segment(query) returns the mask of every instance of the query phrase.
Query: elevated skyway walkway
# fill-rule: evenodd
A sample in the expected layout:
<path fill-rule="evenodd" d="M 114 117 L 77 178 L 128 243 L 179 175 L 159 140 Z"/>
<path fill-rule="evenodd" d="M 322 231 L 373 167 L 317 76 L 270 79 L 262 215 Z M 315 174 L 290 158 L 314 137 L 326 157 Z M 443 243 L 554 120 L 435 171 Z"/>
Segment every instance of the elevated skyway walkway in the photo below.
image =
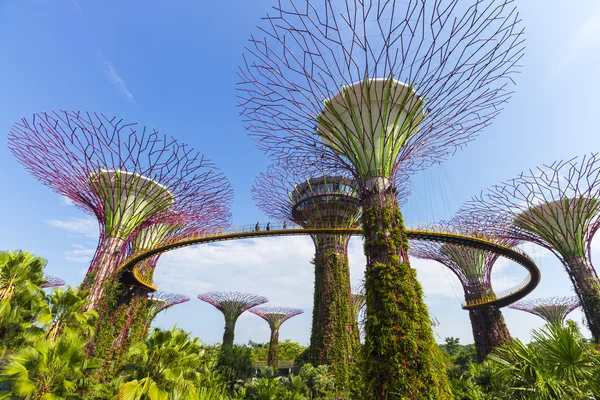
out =
<path fill-rule="evenodd" d="M 465 233 L 450 227 L 438 225 L 408 225 L 406 231 L 408 240 L 421 240 L 457 244 L 476 248 L 496 253 L 517 263 L 528 271 L 528 276 L 516 286 L 497 294 L 493 297 L 484 297 L 461 304 L 464 310 L 489 306 L 503 307 L 511 304 L 523 298 L 533 291 L 540 282 L 541 274 L 539 269 L 533 260 L 523 251 L 502 245 L 479 233 Z M 191 233 L 169 238 L 160 245 L 152 249 L 131 255 L 120 264 L 120 271 L 131 271 L 134 279 L 154 292 L 157 288 L 151 282 L 143 278 L 141 273 L 136 269 L 135 265 L 148 258 L 165 252 L 184 247 L 200 244 L 231 240 L 248 239 L 263 237 L 332 234 L 362 235 L 362 228 L 301 228 L 290 223 L 280 224 L 273 224 L 270 223 L 238 226 L 227 229 L 216 229 Z"/>

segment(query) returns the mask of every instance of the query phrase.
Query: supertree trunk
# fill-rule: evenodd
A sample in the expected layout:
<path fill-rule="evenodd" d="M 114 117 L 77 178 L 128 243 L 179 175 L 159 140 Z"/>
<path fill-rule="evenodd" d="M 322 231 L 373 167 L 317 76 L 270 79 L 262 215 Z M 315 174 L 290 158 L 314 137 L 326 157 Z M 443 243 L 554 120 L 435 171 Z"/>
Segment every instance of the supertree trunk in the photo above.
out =
<path fill-rule="evenodd" d="M 315 238 L 316 251 L 315 262 L 315 290 L 313 320 L 310 349 L 312 363 L 316 366 L 323 364 L 329 365 L 335 375 L 338 386 L 341 390 L 347 390 L 349 386 L 349 365 L 353 360 L 353 350 L 356 327 L 354 323 L 349 268 L 347 252 L 348 236 L 323 235 Z"/>
<path fill-rule="evenodd" d="M 231 318 L 226 318 L 224 331 L 222 343 L 223 346 L 232 346 L 234 343 L 234 339 L 235 325 L 237 320 L 237 316 L 235 319 Z"/>
<path fill-rule="evenodd" d="M 511 337 L 500 309 L 494 306 L 489 306 L 485 307 L 481 307 L 469 310 L 469 315 L 471 322 L 476 350 L 479 362 L 482 362 L 493 349 L 502 345 L 510 341 Z"/>
<path fill-rule="evenodd" d="M 365 373 L 369 392 L 366 398 L 377 399 L 406 398 L 415 399 L 448 399 L 452 397 L 444 366 L 432 333 L 429 315 L 423 300 L 422 288 L 416 277 L 416 271 L 409 266 L 408 247 L 403 220 L 395 195 L 390 191 L 383 193 L 366 191 L 363 202 L 363 224 L 367 262 L 365 277 L 367 316 L 365 325 L 366 339 L 365 343 L 367 360 Z"/>
<path fill-rule="evenodd" d="M 272 330 L 271 333 L 269 347 L 267 364 L 274 369 L 274 372 L 277 372 L 279 367 L 278 352 L 279 330 Z"/>
<path fill-rule="evenodd" d="M 575 291 L 578 297 L 587 320 L 587 325 L 592 335 L 594 342 L 600 342 L 600 283 L 598 277 L 585 256 L 577 256 L 573 257 L 565 258 L 565 266 L 574 286 Z"/>

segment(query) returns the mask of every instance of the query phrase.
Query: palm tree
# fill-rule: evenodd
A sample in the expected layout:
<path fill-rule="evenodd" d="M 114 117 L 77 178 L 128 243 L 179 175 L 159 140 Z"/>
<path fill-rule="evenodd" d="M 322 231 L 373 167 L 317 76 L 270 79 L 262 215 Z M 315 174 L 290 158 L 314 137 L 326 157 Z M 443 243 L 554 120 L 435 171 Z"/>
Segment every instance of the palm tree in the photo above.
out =
<path fill-rule="evenodd" d="M 43 324 L 48 322 L 50 318 L 50 311 L 44 300 L 45 293 L 40 286 L 45 282 L 43 271 L 46 261 L 29 253 L 20 251 L 16 252 L 0 252 L 0 348 L 16 349 L 28 342 L 26 333 L 39 332 L 37 324 Z"/>
<path fill-rule="evenodd" d="M 494 370 L 494 375 L 506 389 L 505 398 L 520 399 L 589 399 L 600 394 L 600 389 L 595 381 L 600 370 L 600 353 L 588 344 L 572 326 L 563 327 L 554 325 L 547 325 L 543 328 L 533 332 L 533 342 L 527 346 L 517 339 L 498 349 L 488 356 L 488 362 Z"/>
<path fill-rule="evenodd" d="M 52 317 L 51 325 L 46 333 L 46 338 L 50 340 L 55 340 L 63 331 L 68 330 L 72 333 L 80 334 L 84 337 L 90 337 L 95 329 L 95 321 L 98 315 L 96 311 L 91 310 L 85 311 L 88 293 L 84 291 L 79 291 L 68 287 L 66 290 L 61 288 L 55 288 L 52 294 L 47 295 L 47 301 L 50 306 Z"/>
<path fill-rule="evenodd" d="M 15 354 L 11 355 L 0 376 L 0 382 L 8 383 L 10 398 L 20 398 L 30 400 L 57 398 L 71 399 L 81 398 L 81 394 L 87 389 L 85 376 L 91 365 L 85 354 L 86 342 L 74 335 L 64 335 L 57 337 L 55 341 L 43 340 L 38 340 L 31 345 L 18 350 Z"/>
<path fill-rule="evenodd" d="M 127 356 L 130 363 L 124 367 L 124 373 L 129 372 L 128 378 L 148 387 L 153 383 L 163 391 L 177 393 L 179 397 L 185 393 L 194 394 L 198 388 L 204 387 L 225 388 L 220 376 L 215 372 L 216 359 L 201 346 L 198 338 L 191 339 L 190 334 L 180 329 L 174 328 L 167 331 L 157 330 L 150 336 L 146 342 L 139 342 L 132 345 Z M 131 384 L 127 388 L 132 389 L 135 384 Z"/>

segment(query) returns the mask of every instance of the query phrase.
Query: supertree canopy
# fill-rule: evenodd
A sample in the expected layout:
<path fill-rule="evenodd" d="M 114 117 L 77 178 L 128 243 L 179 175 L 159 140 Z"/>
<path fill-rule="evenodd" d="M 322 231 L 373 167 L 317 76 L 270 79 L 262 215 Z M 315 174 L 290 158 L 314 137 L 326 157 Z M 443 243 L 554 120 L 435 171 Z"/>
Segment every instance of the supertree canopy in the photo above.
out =
<path fill-rule="evenodd" d="M 48 275 L 44 275 L 44 279 L 45 283 L 41 284 L 40 288 L 46 289 L 44 288 L 51 288 L 63 286 L 67 283 L 63 279 L 56 277 Z"/>
<path fill-rule="evenodd" d="M 235 292 L 210 292 L 198 295 L 198 299 L 206 302 L 212 305 L 224 314 L 225 321 L 225 325 L 222 346 L 231 346 L 234 342 L 234 334 L 236 321 L 242 313 L 251 308 L 268 302 L 268 298 L 261 296 L 247 293 Z"/>
<path fill-rule="evenodd" d="M 482 249 L 451 243 L 440 243 L 420 241 L 415 241 L 411 246 L 409 254 L 415 257 L 437 261 L 451 270 L 459 279 L 463 288 L 467 305 L 476 300 L 483 299 L 493 300 L 497 297 L 492 287 L 491 275 L 493 266 L 500 255 Z M 500 309 L 494 305 L 472 308 L 468 309 L 476 349 L 479 361 L 483 361 L 488 354 L 495 348 L 509 341 L 511 337 Z M 512 247 L 516 245 L 517 241 L 503 240 L 496 240 L 501 244 Z"/>
<path fill-rule="evenodd" d="M 229 216 L 228 210 L 232 197 L 232 191 L 228 182 L 203 156 L 187 146 L 156 131 L 101 114 L 72 111 L 61 111 L 50 113 L 36 113 L 31 120 L 24 119 L 13 126 L 9 135 L 9 147 L 18 160 L 38 179 L 58 193 L 70 199 L 76 206 L 96 216 L 100 225 L 99 245 L 82 286 L 90 291 L 90 309 L 98 309 L 108 282 L 115 282 L 117 268 L 131 236 L 151 220 L 155 222 L 174 213 L 185 214 L 190 205 L 225 225 Z"/>
<path fill-rule="evenodd" d="M 459 214 L 474 221 L 480 229 L 493 232 L 495 236 L 532 242 L 544 247 L 551 251 L 560 259 L 568 273 L 585 314 L 589 328 L 595 341 L 600 341 L 600 281 L 590 259 L 590 243 L 600 224 L 600 160 L 596 154 L 563 161 L 559 161 L 522 173 L 516 178 L 495 186 L 469 201 L 459 210 Z"/>
<path fill-rule="evenodd" d="M 180 294 L 172 293 L 158 292 L 158 291 L 148 295 L 149 302 L 147 310 L 147 325 L 148 327 L 157 315 L 161 312 L 176 305 L 184 303 L 189 301 L 190 299 L 186 296 Z"/>
<path fill-rule="evenodd" d="M 358 183 L 363 211 L 362 219 L 365 239 L 367 308 L 366 335 L 366 380 L 370 386 L 365 398 L 408 397 L 447 398 L 451 396 L 447 378 L 435 344 L 420 286 L 409 264 L 404 227 L 397 201 L 396 176 L 424 167 L 454 152 L 490 123 L 509 97 L 513 73 L 522 54 L 523 41 L 519 18 L 511 0 L 430 0 L 384 1 L 281 0 L 260 27 L 261 37 L 250 38 L 239 73 L 239 101 L 246 126 L 260 147 L 274 158 L 297 164 L 299 168 L 313 164 L 348 172 Z"/>
<path fill-rule="evenodd" d="M 258 307 L 248 310 L 253 314 L 257 315 L 268 322 L 271 332 L 267 364 L 273 367 L 276 372 L 279 364 L 278 357 L 278 352 L 279 330 L 282 324 L 289 319 L 295 316 L 302 314 L 303 310 L 284 307 Z"/>
<path fill-rule="evenodd" d="M 563 325 L 567 315 L 580 306 L 579 299 L 573 296 L 571 297 L 556 297 L 542 298 L 527 300 L 522 300 L 509 306 L 509 308 L 525 311 L 543 318 L 548 324 Z"/>

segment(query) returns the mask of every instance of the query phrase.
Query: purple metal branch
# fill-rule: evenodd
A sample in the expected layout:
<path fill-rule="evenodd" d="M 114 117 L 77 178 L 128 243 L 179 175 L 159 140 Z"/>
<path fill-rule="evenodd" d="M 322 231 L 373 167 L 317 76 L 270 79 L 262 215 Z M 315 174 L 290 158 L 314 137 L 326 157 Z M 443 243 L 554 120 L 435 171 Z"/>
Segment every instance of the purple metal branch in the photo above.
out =
<path fill-rule="evenodd" d="M 258 316 L 267 321 L 272 330 L 276 331 L 286 321 L 293 317 L 304 313 L 304 311 L 300 309 L 289 308 L 285 307 L 256 307 L 251 309 L 248 311 Z"/>
<path fill-rule="evenodd" d="M 409 255 L 417 258 L 433 260 L 442 264 L 448 268 L 457 276 L 463 287 L 466 300 L 477 299 L 493 292 L 491 278 L 493 267 L 500 255 L 489 251 L 457 244 L 420 241 L 411 241 Z M 471 235 L 477 230 L 468 220 L 457 218 L 447 221 L 441 221 L 441 225 L 448 226 L 452 232 L 461 232 L 467 235 Z M 519 240 L 486 235 L 487 239 L 508 247 L 513 247 L 519 244 Z"/>
<path fill-rule="evenodd" d="M 91 284 L 90 307 L 95 308 L 103 290 L 103 281 L 114 278 L 114 273 L 135 231 L 175 214 L 191 216 L 195 219 L 208 222 L 209 226 L 226 227 L 231 219 L 229 208 L 232 201 L 232 190 L 228 181 L 208 160 L 188 146 L 156 131 L 101 114 L 72 111 L 34 114 L 31 121 L 24 119 L 13 126 L 9 135 L 9 147 L 18 160 L 38 179 L 58 193 L 70 199 L 76 206 L 97 217 L 101 229 L 98 249 L 88 272 L 87 285 Z"/>
<path fill-rule="evenodd" d="M 360 215 L 359 194 L 359 188 L 357 183 L 346 171 L 333 168 L 318 168 L 313 165 L 299 165 L 280 163 L 276 163 L 269 166 L 266 173 L 260 173 L 255 182 L 252 189 L 252 196 L 255 203 L 261 211 L 274 220 L 304 226 L 314 226 L 318 227 L 333 224 L 341 227 L 354 226 L 358 223 Z M 402 175 L 397 181 L 398 199 L 401 205 L 406 202 L 411 192 L 410 184 L 408 175 Z M 320 203 L 320 207 L 305 207 L 306 203 Z M 329 208 L 327 213 L 323 212 L 325 207 Z M 332 219 L 332 212 L 338 217 Z"/>
<path fill-rule="evenodd" d="M 51 288 L 63 286 L 67 283 L 63 279 L 56 277 L 48 275 L 44 275 L 44 280 L 47 282 L 40 285 L 40 288 L 46 289 L 47 288 Z"/>
<path fill-rule="evenodd" d="M 212 305 L 228 317 L 236 318 L 245 311 L 253 307 L 266 303 L 268 299 L 262 296 L 247 293 L 237 292 L 207 292 L 197 296 L 200 300 L 204 301 Z"/>
<path fill-rule="evenodd" d="M 458 0 L 410 0 L 399 2 L 393 0 L 356 2 L 352 0 L 337 2 L 326 0 L 321 2 L 280 0 L 259 28 L 262 37 L 252 36 L 246 48 L 243 65 L 239 69 L 238 99 L 245 125 L 257 142 L 258 147 L 276 159 L 286 159 L 300 166 L 319 165 L 326 169 L 344 169 L 359 181 L 364 180 L 353 161 L 342 155 L 357 149 L 375 149 L 378 145 L 373 137 L 358 138 L 349 134 L 334 146 L 325 146 L 318 129 L 323 120 L 324 101 L 330 101 L 344 88 L 368 87 L 367 79 L 392 79 L 410 86 L 415 99 L 422 104 L 422 113 L 418 117 L 418 129 L 404 142 L 404 136 L 391 138 L 384 145 L 400 149 L 385 166 L 392 166 L 391 180 L 443 159 L 462 147 L 493 120 L 509 97 L 512 84 L 524 46 L 519 16 L 511 0 L 477 0 L 470 5 Z M 347 102 L 369 104 L 368 96 L 349 89 L 346 98 Z M 373 122 L 380 125 L 387 117 L 384 110 L 378 115 L 366 105 Z M 369 170 L 370 175 L 378 176 L 379 171 Z M 342 99 L 335 106 L 344 107 Z M 345 151 L 336 152 L 332 147 Z"/>
<path fill-rule="evenodd" d="M 165 310 L 178 304 L 181 304 L 189 301 L 190 299 L 186 296 L 180 294 L 172 293 L 168 293 L 156 291 L 148 295 L 149 302 L 148 306 L 149 316 L 149 321 L 151 321 L 155 318 L 157 314 Z"/>
<path fill-rule="evenodd" d="M 578 298 L 573 296 L 574 297 L 557 297 L 541 298 L 529 300 L 523 300 L 509 306 L 509 308 L 515 309 L 531 313 L 540 317 L 552 324 L 558 324 L 563 325 L 567 315 L 580 306 Z"/>
<path fill-rule="evenodd" d="M 556 254 L 566 266 L 574 256 L 587 258 L 589 266 L 596 272 L 590 262 L 590 245 L 593 237 L 600 226 L 600 157 L 596 153 L 580 157 L 559 161 L 522 173 L 516 178 L 494 186 L 467 202 L 458 212 L 459 218 L 469 221 L 470 226 L 509 239 L 533 242 L 546 248 Z"/>

